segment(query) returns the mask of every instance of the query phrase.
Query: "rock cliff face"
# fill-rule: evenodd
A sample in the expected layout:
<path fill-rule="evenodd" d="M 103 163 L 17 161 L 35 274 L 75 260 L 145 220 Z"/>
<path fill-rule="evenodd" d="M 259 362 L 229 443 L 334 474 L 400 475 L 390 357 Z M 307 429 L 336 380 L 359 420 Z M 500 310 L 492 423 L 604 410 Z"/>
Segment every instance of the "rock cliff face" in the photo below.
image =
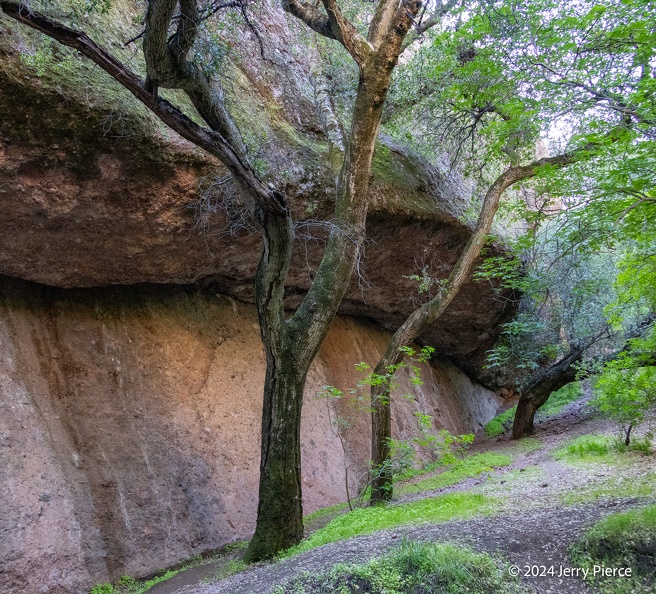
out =
<path fill-rule="evenodd" d="M 206 290 L 146 286 L 118 289 L 59 290 L 4 278 L 0 284 L 0 473 L 0 591 L 9 594 L 46 592 L 60 594 L 85 591 L 96 582 L 117 579 L 123 574 L 144 575 L 166 565 L 250 534 L 255 520 L 259 455 L 259 428 L 264 362 L 254 308 Z M 314 396 L 325 384 L 347 389 L 359 380 L 353 366 L 360 361 L 375 362 L 390 335 L 365 322 L 344 316 L 337 319 L 309 375 L 303 417 L 303 475 L 305 512 L 345 500 L 342 450 L 329 422 L 335 405 Z M 423 369 L 424 386 L 418 387 L 405 382 L 401 390 L 413 394 L 414 401 L 400 399 L 393 412 L 395 436 L 408 438 L 416 431 L 415 410 L 434 415 L 437 424 L 456 432 L 474 431 L 496 413 L 497 396 L 473 382 L 448 361 L 439 361 Z M 357 437 L 350 461 L 361 468 L 369 456 L 368 417 L 363 415 L 354 431 Z"/>
<path fill-rule="evenodd" d="M 0 206 L 4 215 L 0 224 L 0 274 L 60 287 L 86 287 L 141 283 L 177 284 L 202 283 L 247 302 L 253 300 L 253 279 L 261 245 L 257 234 L 240 229 L 231 234 L 223 205 L 231 184 L 221 185 L 211 197 L 216 209 L 201 220 L 208 227 L 194 228 L 200 188 L 226 174 L 220 165 L 159 125 L 105 75 L 79 57 L 45 43 L 0 15 Z M 276 33 L 266 36 L 268 61 L 263 63 L 248 33 L 235 38 L 241 58 L 230 77 L 242 127 L 257 137 L 256 148 L 268 168 L 268 178 L 287 194 L 300 225 L 294 260 L 287 283 L 288 305 L 292 309 L 306 291 L 322 254 L 325 229 L 321 222 L 329 215 L 340 156 L 323 132 L 310 81 L 311 56 L 299 55 L 287 21 L 277 9 L 262 9 L 261 26 Z M 426 268 L 433 276 L 446 277 L 471 233 L 461 219 L 469 198 L 462 183 L 393 143 L 381 141 L 375 155 L 366 254 L 342 307 L 342 313 L 367 316 L 387 328 L 394 328 L 417 306 L 417 284 L 408 277 Z M 506 300 L 496 300 L 490 286 L 470 282 L 439 323 L 427 330 L 421 339 L 486 383 L 494 381 L 482 368 L 484 353 L 491 347 L 500 321 L 511 312 Z M 35 56 L 46 63 L 34 67 Z"/>
<path fill-rule="evenodd" d="M 162 128 L 125 93 L 84 60 L 22 29 L 0 15 L 0 271 L 0 352 L 0 592 L 74 593 L 125 574 L 142 575 L 191 555 L 249 535 L 255 522 L 263 364 L 257 321 L 252 306 L 254 270 L 261 250 L 258 235 L 230 227 L 223 206 L 233 189 L 227 182 L 211 195 L 213 211 L 195 219 L 201 190 L 226 173 L 219 164 Z M 323 384 L 348 388 L 358 381 L 352 365 L 360 361 L 375 362 L 393 330 L 418 303 L 416 284 L 408 276 L 426 270 L 445 278 L 471 233 L 461 216 L 468 205 L 466 188 L 438 168 L 384 139 L 376 150 L 366 256 L 340 310 L 346 317 L 338 318 L 309 375 L 304 412 L 303 460 L 305 511 L 344 500 L 343 457 L 330 423 L 327 403 L 313 396 Z M 292 309 L 306 292 L 321 254 L 340 156 L 321 126 L 326 104 L 318 105 L 311 82 L 313 56 L 296 48 L 293 28 L 279 10 L 262 5 L 257 18 L 266 35 L 266 64 L 252 35 L 235 25 L 231 42 L 241 59 L 230 71 L 230 100 L 257 156 L 268 165 L 265 175 L 288 195 L 300 226 L 294 261 L 287 284 L 287 305 Z M 437 424 L 456 432 L 473 431 L 495 414 L 496 396 L 476 382 L 495 384 L 481 363 L 510 309 L 488 286 L 469 282 L 442 320 L 421 337 L 444 357 L 425 369 L 423 387 L 406 386 L 416 397 L 394 410 L 395 436 L 406 437 L 414 430 L 416 409 L 434 415 Z M 368 423 L 363 417 L 350 462 L 362 467 L 369 456 Z M 130 29 L 130 0 L 113 0 L 108 23 Z"/>

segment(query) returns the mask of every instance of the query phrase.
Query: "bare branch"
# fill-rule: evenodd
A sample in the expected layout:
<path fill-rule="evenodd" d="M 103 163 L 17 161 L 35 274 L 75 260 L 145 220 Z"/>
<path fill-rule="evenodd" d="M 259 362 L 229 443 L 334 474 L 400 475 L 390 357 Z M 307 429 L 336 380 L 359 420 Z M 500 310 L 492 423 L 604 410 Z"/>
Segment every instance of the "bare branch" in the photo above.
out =
<path fill-rule="evenodd" d="M 439 2 L 433 12 L 426 20 L 420 19 L 411 33 L 406 39 L 403 45 L 403 50 L 404 50 L 417 40 L 422 38 L 425 33 L 433 27 L 440 23 L 445 15 L 447 14 L 461 2 L 461 0 L 448 0 L 445 2 Z"/>
<path fill-rule="evenodd" d="M 181 136 L 205 150 L 217 158 L 229 168 L 235 177 L 264 211 L 280 214 L 286 212 L 287 208 L 282 195 L 266 186 L 257 176 L 249 164 L 240 157 L 221 134 L 204 128 L 195 123 L 167 101 L 152 95 L 145 87 L 142 79 L 92 40 L 84 33 L 62 25 L 39 13 L 31 11 L 23 5 L 12 1 L 0 0 L 0 7 L 7 16 L 41 32 L 62 44 L 77 50 L 98 65 L 117 81 L 167 125 Z"/>

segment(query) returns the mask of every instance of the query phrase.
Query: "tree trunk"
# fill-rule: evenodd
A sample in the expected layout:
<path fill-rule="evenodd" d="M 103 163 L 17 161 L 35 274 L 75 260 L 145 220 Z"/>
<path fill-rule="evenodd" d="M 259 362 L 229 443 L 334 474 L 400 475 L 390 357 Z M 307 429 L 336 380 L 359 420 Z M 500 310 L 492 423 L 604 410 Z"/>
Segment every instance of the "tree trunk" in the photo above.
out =
<path fill-rule="evenodd" d="M 475 229 L 449 276 L 446 283 L 434 297 L 414 311 L 394 334 L 389 343 L 385 353 L 376 366 L 375 373 L 383 375 L 387 373 L 388 366 L 398 364 L 404 356 L 399 349 L 414 342 L 424 328 L 438 320 L 456 296 L 463 285 L 468 279 L 475 261 L 480 254 L 490 230 L 502 196 L 505 190 L 518 181 L 533 177 L 541 165 L 549 164 L 559 167 L 570 163 L 572 158 L 566 154 L 553 157 L 544 158 L 528 165 L 510 167 L 497 178 L 487 191 Z M 393 492 L 392 475 L 389 471 L 391 430 L 391 396 L 388 386 L 386 398 L 380 399 L 375 391 L 380 386 L 372 386 L 371 394 L 372 402 L 372 466 L 376 474 L 372 486 L 370 502 L 377 503 L 391 499 Z"/>
<path fill-rule="evenodd" d="M 393 477 L 390 466 L 391 456 L 391 422 L 390 391 L 388 383 L 371 387 L 372 429 L 372 470 L 370 506 L 390 500 L 392 496 Z M 377 367 L 375 373 L 379 372 Z"/>
<path fill-rule="evenodd" d="M 334 226 L 313 283 L 302 303 L 290 319 L 285 320 L 283 313 L 284 281 L 289 265 L 293 240 L 293 228 L 291 221 L 269 212 L 262 213 L 263 255 L 257 270 L 256 295 L 262 337 L 267 357 L 267 385 L 264 398 L 258 515 L 255 533 L 244 558 L 249 562 L 270 558 L 279 551 L 299 542 L 303 538 L 300 450 L 300 428 L 303 393 L 307 372 L 326 335 L 349 284 L 364 239 L 371 165 L 382 109 L 394 63 L 384 59 L 386 54 L 380 54 L 361 72 L 348 145 L 338 183 Z"/>
<path fill-rule="evenodd" d="M 522 395 L 519 400 L 514 418 L 512 432 L 512 439 L 517 439 L 531 435 L 534 431 L 534 420 L 536 412 L 543 403 L 538 404 L 537 400 L 526 398 Z"/>
<path fill-rule="evenodd" d="M 512 439 L 518 439 L 531 435 L 534 431 L 534 420 L 537 410 L 546 403 L 552 393 L 576 380 L 577 370 L 573 365 L 580 360 L 588 345 L 572 349 L 566 356 L 539 374 L 527 387 L 522 393 L 519 400 L 513 423 L 512 434 Z"/>
<path fill-rule="evenodd" d="M 627 447 L 630 445 L 630 437 L 633 426 L 633 424 L 629 424 L 628 428 L 625 435 L 625 440 L 624 442 Z"/>
<path fill-rule="evenodd" d="M 249 545 L 245 561 L 269 558 L 276 552 L 297 544 L 303 537 L 302 505 L 300 427 L 302 402 L 305 376 L 298 378 L 293 356 L 285 354 L 267 364 L 264 393 L 259 492 L 259 501 L 257 515 L 257 529 Z"/>

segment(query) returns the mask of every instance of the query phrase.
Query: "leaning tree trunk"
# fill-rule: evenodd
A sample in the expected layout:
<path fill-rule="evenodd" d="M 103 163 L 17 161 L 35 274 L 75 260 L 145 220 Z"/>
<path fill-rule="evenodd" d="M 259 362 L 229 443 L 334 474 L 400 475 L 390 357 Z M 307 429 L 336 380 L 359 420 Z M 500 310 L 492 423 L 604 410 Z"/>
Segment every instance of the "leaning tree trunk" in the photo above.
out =
<path fill-rule="evenodd" d="M 424 328 L 438 320 L 456 296 L 463 285 L 468 279 L 475 261 L 479 256 L 488 235 L 504 191 L 518 181 L 532 177 L 536 174 L 540 166 L 549 164 L 558 168 L 571 163 L 574 159 L 573 155 L 566 154 L 541 159 L 525 166 L 511 166 L 497 178 L 487 191 L 475 229 L 449 276 L 445 285 L 439 293 L 412 313 L 391 338 L 385 353 L 376 366 L 375 373 L 384 376 L 391 365 L 396 365 L 402 360 L 403 355 L 400 349 L 414 342 Z M 370 503 L 374 504 L 391 499 L 393 492 L 392 474 L 390 470 L 391 412 L 391 396 L 388 385 L 372 386 L 371 393 L 372 421 L 372 467 L 373 475 Z"/>
<path fill-rule="evenodd" d="M 582 357 L 585 349 L 590 345 L 586 345 L 570 350 L 566 356 L 543 371 L 531 382 L 522 393 L 518 402 L 512 429 L 512 439 L 517 439 L 531 435 L 534 431 L 534 421 L 537 410 L 546 403 L 552 393 L 576 380 L 577 370 L 574 366 Z"/>
<path fill-rule="evenodd" d="M 608 328 L 604 327 L 595 335 L 584 342 L 570 348 L 569 352 L 562 358 L 544 370 L 540 371 L 537 376 L 532 379 L 520 397 L 514 419 L 512 431 L 512 439 L 517 439 L 530 435 L 534 432 L 534 420 L 537 410 L 546 403 L 552 393 L 576 380 L 578 370 L 574 367 L 582 358 L 587 349 L 608 333 Z M 598 363 L 603 363 L 613 360 L 621 353 L 630 349 L 632 339 L 642 336 L 647 329 L 654 323 L 655 315 L 649 314 L 643 319 L 625 336 L 626 341 L 622 347 L 612 352 L 608 352 L 598 359 Z M 653 357 L 650 355 L 644 359 L 646 364 L 653 364 Z"/>

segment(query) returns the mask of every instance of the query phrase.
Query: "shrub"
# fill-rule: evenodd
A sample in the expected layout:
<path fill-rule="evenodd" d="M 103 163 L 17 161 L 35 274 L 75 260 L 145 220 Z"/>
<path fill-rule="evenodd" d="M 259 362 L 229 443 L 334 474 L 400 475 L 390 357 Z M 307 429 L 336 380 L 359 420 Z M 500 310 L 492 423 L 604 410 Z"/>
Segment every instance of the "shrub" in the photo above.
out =
<path fill-rule="evenodd" d="M 337 564 L 329 571 L 319 574 L 303 573 L 272 590 L 272 594 L 309 594 L 367 592 L 374 594 L 414 594 L 424 592 L 447 592 L 451 594 L 519 594 L 525 592 L 516 579 L 511 578 L 505 566 L 487 554 L 481 554 L 464 547 L 447 544 L 421 543 L 405 541 L 395 550 L 383 557 L 363 564 Z"/>

